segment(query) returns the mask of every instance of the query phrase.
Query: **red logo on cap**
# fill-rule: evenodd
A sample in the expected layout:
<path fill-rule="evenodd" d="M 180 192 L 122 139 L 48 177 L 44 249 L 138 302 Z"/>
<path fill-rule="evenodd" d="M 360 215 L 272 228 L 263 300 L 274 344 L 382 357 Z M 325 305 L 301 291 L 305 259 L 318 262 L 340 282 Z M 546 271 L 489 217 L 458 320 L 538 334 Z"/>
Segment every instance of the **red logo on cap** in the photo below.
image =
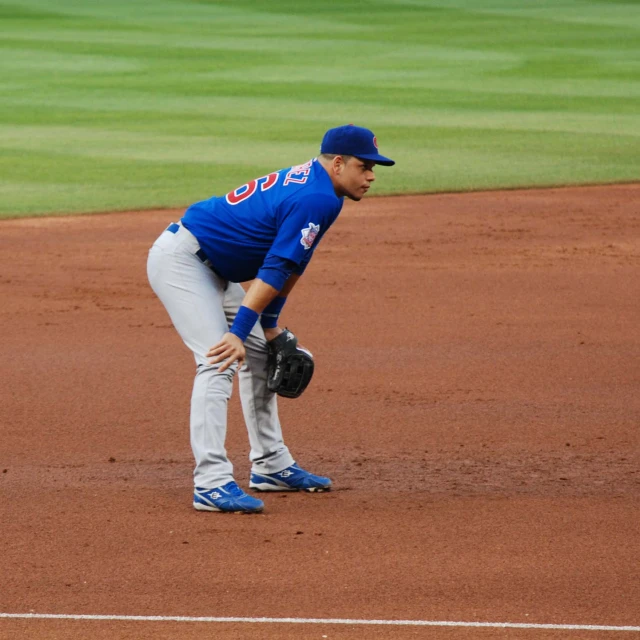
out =
<path fill-rule="evenodd" d="M 373 143 L 376 148 L 377 150 L 378 148 L 377 139 L 375 135 L 373 138 Z"/>

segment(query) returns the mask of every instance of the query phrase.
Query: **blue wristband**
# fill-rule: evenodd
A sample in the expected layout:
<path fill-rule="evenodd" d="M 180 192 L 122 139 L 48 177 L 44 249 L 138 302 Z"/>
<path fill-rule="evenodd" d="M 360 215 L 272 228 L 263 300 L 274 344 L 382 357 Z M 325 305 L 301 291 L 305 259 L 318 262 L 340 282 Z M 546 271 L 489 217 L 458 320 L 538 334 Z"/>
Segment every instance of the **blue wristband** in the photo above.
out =
<path fill-rule="evenodd" d="M 261 326 L 265 329 L 277 327 L 279 315 L 286 302 L 286 297 L 276 296 L 267 306 L 262 313 L 260 319 Z"/>
<path fill-rule="evenodd" d="M 233 323 L 229 331 L 238 337 L 244 342 L 257 322 L 259 314 L 255 311 L 245 306 L 240 306 Z"/>

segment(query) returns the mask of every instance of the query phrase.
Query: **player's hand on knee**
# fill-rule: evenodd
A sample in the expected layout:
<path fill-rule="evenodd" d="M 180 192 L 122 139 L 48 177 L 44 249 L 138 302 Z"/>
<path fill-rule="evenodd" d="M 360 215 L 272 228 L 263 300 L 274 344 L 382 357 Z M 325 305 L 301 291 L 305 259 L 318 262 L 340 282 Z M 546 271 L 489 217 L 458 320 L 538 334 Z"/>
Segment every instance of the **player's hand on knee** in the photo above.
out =
<path fill-rule="evenodd" d="M 246 356 L 245 348 L 241 339 L 234 334 L 228 332 L 223 335 L 221 340 L 208 351 L 207 357 L 211 358 L 210 364 L 224 363 L 217 369 L 222 372 L 229 368 L 234 362 L 238 361 L 238 369 L 242 366 Z"/>

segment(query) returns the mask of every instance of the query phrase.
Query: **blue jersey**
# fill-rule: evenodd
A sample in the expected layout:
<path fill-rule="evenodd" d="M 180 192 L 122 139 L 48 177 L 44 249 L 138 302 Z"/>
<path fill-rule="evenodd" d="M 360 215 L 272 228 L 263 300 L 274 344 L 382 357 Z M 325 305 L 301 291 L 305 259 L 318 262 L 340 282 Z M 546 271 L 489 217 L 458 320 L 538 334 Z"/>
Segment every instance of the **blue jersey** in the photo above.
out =
<path fill-rule="evenodd" d="M 215 197 L 197 203 L 188 208 L 182 219 L 182 224 L 195 236 L 214 269 L 222 278 L 234 282 L 243 282 L 258 277 L 280 290 L 289 274 L 303 272 L 320 240 L 337 217 L 343 205 L 343 199 L 336 196 L 330 177 L 320 163 L 314 159 L 302 165 L 293 166 L 251 181 L 222 197 Z"/>

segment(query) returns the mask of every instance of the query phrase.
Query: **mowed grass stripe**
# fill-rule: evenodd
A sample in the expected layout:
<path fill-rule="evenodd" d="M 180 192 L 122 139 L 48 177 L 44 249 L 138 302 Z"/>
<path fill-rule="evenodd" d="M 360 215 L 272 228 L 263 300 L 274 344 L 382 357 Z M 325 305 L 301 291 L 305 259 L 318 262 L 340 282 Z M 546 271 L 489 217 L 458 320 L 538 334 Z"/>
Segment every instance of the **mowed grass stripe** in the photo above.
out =
<path fill-rule="evenodd" d="M 640 6 L 592 0 L 521 2 L 514 0 L 371 1 L 364 12 L 359 1 L 295 4 L 285 0 L 216 2 L 158 0 L 152 3 L 120 0 L 94 5 L 81 0 L 21 0 L 16 4 L 0 3 L 0 215 L 86 211 L 155 206 L 180 206 L 230 189 L 256 175 L 315 156 L 323 131 L 336 124 L 353 121 L 375 129 L 384 152 L 399 161 L 393 169 L 380 168 L 375 194 L 638 180 L 638 137 L 640 133 Z"/>

